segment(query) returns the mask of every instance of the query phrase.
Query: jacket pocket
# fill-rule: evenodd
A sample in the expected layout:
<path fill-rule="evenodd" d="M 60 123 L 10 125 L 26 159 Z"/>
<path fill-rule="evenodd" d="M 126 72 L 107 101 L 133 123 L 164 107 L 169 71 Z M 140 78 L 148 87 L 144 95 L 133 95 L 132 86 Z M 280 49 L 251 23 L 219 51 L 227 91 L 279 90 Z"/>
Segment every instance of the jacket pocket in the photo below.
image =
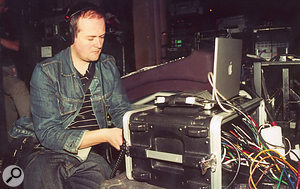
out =
<path fill-rule="evenodd" d="M 79 99 L 75 99 L 61 96 L 60 94 L 57 94 L 57 98 L 58 104 L 60 115 L 65 116 L 73 113 L 76 112 L 78 103 L 83 100 Z"/>

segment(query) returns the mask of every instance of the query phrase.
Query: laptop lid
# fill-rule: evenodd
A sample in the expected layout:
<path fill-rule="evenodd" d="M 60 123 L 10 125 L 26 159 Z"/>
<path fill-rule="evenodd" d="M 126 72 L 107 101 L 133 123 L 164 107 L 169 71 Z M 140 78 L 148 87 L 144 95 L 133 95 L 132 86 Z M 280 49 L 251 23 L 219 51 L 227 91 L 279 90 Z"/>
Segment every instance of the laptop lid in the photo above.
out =
<path fill-rule="evenodd" d="M 242 40 L 229 38 L 224 38 L 216 37 L 215 40 L 214 62 L 213 75 L 213 100 L 216 100 L 215 95 L 215 88 L 227 100 L 239 94 L 240 86 L 241 61 L 242 55 Z"/>

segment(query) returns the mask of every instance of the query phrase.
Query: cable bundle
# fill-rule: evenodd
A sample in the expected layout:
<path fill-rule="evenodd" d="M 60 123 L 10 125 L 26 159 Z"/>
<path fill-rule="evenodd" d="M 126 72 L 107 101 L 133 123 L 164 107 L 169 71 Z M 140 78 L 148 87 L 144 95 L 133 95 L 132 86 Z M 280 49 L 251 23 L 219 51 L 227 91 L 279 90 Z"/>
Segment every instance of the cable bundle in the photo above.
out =
<path fill-rule="evenodd" d="M 241 167 L 249 169 L 248 178 L 248 184 L 250 188 L 261 188 L 266 184 L 277 186 L 278 189 L 281 184 L 286 185 L 290 188 L 295 189 L 299 189 L 299 168 L 296 170 L 296 164 L 288 158 L 290 153 L 292 153 L 290 141 L 286 138 L 284 138 L 283 146 L 277 146 L 288 150 L 285 154 L 281 154 L 272 148 L 272 144 L 265 141 L 261 134 L 261 130 L 266 127 L 273 127 L 268 124 L 259 126 L 252 118 L 231 104 L 223 103 L 223 105 L 233 109 L 243 116 L 241 125 L 235 125 L 233 122 L 230 127 L 225 127 L 222 131 L 222 164 L 223 169 L 232 172 L 236 172 L 232 180 L 227 187 L 228 188 L 233 184 L 239 174 L 246 174 L 241 172 Z M 299 163 L 299 157 L 297 157 Z"/>

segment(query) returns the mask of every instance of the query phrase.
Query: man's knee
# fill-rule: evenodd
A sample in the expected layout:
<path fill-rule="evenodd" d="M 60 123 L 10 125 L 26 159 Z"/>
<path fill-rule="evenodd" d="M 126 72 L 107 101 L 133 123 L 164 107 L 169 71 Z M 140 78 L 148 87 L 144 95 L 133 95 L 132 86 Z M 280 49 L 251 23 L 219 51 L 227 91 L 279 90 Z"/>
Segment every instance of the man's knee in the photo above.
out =
<path fill-rule="evenodd" d="M 29 95 L 29 92 L 26 85 L 24 81 L 17 79 L 10 87 L 10 89 L 7 89 L 10 91 L 11 95 L 14 94 L 20 94 Z"/>
<path fill-rule="evenodd" d="M 24 183 L 24 188 L 62 188 L 63 183 L 59 174 L 59 169 L 60 163 L 54 163 L 51 157 L 51 154 L 47 153 L 43 153 L 45 152 L 44 151 L 40 152 L 34 153 L 28 156 L 24 163 L 24 173 L 26 177 L 25 176 Z"/>

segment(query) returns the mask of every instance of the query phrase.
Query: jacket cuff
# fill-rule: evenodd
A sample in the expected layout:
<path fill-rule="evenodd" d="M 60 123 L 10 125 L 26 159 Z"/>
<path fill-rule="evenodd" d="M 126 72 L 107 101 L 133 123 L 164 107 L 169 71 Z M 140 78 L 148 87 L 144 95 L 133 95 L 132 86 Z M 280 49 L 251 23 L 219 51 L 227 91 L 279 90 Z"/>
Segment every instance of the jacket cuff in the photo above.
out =
<path fill-rule="evenodd" d="M 69 136 L 64 145 L 64 150 L 65 150 L 71 153 L 76 154 L 78 153 L 78 150 L 81 143 L 83 139 L 83 136 L 86 131 L 87 130 L 77 130 L 77 132 L 75 132 L 70 136 Z"/>

